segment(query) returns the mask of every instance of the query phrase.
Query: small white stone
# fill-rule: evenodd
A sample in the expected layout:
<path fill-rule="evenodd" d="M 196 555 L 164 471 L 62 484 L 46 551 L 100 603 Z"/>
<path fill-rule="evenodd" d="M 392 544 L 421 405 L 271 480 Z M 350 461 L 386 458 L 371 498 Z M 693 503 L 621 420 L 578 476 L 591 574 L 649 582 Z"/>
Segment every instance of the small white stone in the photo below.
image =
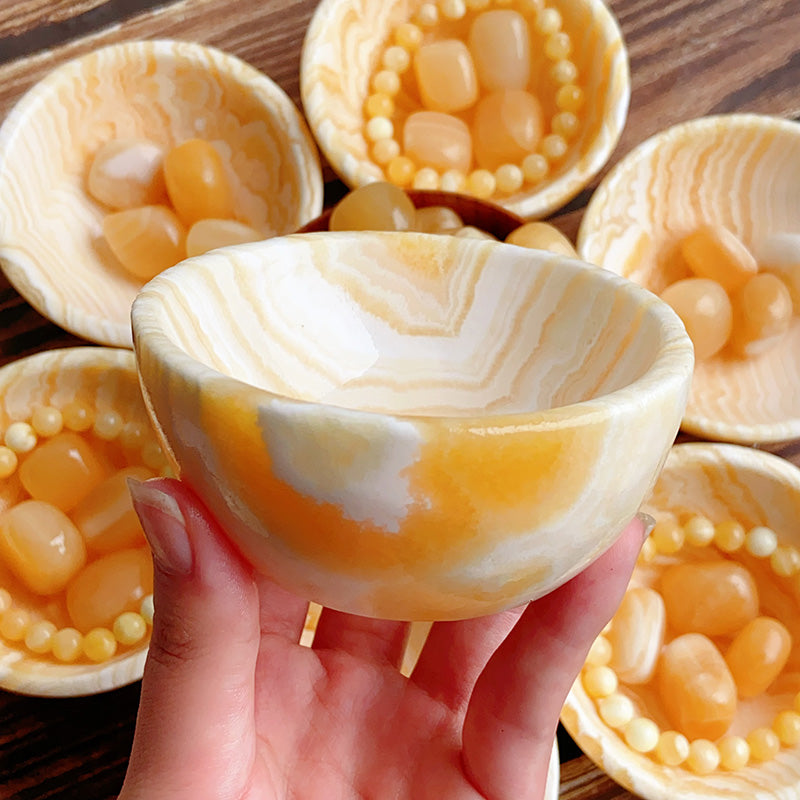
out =
<path fill-rule="evenodd" d="M 32 426 L 26 422 L 14 422 L 5 430 L 4 440 L 7 447 L 18 454 L 31 452 L 36 446 L 38 439 Z"/>
<path fill-rule="evenodd" d="M 756 526 L 747 533 L 745 539 L 745 548 L 748 553 L 756 557 L 762 558 L 766 558 L 772 555 L 777 546 L 777 536 L 773 530 L 764 526 Z"/>

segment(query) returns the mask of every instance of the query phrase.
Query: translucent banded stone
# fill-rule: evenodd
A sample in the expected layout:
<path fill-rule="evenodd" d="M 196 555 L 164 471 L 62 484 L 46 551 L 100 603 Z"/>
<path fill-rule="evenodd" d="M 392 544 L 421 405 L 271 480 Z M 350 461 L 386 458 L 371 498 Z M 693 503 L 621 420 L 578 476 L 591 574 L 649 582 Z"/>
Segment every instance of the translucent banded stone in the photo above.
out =
<path fill-rule="evenodd" d="M 621 681 L 628 684 L 641 684 L 650 681 L 655 671 L 658 657 L 664 641 L 666 616 L 663 599 L 657 591 L 646 587 L 635 587 L 627 591 L 614 617 L 613 625 L 608 635 L 612 655 L 609 665 L 617 674 Z"/>
<path fill-rule="evenodd" d="M 465 173 L 469 171 L 472 161 L 472 138 L 468 126 L 460 119 L 451 115 L 435 111 L 419 111 L 408 116 L 403 129 L 403 145 L 405 153 L 416 163 L 421 166 L 428 166 L 441 171 L 452 169 Z"/>
<path fill-rule="evenodd" d="M 506 238 L 507 243 L 529 248 L 549 251 L 573 258 L 578 257 L 574 247 L 569 239 L 556 227 L 546 222 L 536 221 L 523 224 L 510 233 Z"/>
<path fill-rule="evenodd" d="M 474 152 L 476 161 L 481 167 L 492 170 L 506 163 L 521 163 L 528 154 L 535 150 L 542 138 L 544 130 L 544 119 L 541 104 L 535 96 L 523 90 L 504 90 L 487 95 L 481 99 L 476 107 L 473 122 Z"/>
<path fill-rule="evenodd" d="M 463 221 L 459 214 L 453 209 L 447 206 L 431 206 L 423 208 L 417 209 L 415 218 L 414 229 L 419 232 L 436 233 L 448 232 L 463 227 Z"/>
<path fill-rule="evenodd" d="M 743 627 L 732 641 L 725 654 L 725 659 L 737 686 L 739 698 L 755 697 L 765 691 L 781 672 L 786 663 L 792 649 L 792 638 L 787 628 L 777 619 L 761 616 L 753 620 Z"/>
<path fill-rule="evenodd" d="M 488 91 L 494 91 L 504 89 L 523 89 L 528 85 L 531 71 L 530 35 L 526 19 L 517 11 L 510 9 L 493 9 L 477 15 L 470 28 L 468 41 L 478 79 L 482 87 Z"/>
<path fill-rule="evenodd" d="M 416 214 L 415 207 L 405 191 L 391 183 L 385 182 L 373 182 L 358 188 L 346 195 L 335 207 L 330 218 L 329 227 L 331 231 L 363 230 L 382 231 L 406 231 L 413 227 Z"/>
<path fill-rule="evenodd" d="M 90 168 L 87 182 L 89 193 L 97 200 L 110 208 L 123 209 L 146 205 L 163 204 L 167 199 L 163 170 L 164 153 L 161 147 L 150 141 L 141 139 L 112 139 L 98 149 Z"/>
<path fill-rule="evenodd" d="M 427 109 L 444 112 L 451 112 L 464 110 L 472 106 L 478 99 L 478 84 L 472 57 L 466 45 L 458 39 L 445 39 L 431 42 L 420 47 L 414 55 L 414 69 L 422 103 Z"/>
<path fill-rule="evenodd" d="M 730 343 L 732 349 L 738 356 L 751 357 L 766 352 L 782 338 L 789 328 L 793 311 L 793 305 L 791 295 L 787 286 L 779 277 L 770 273 L 760 273 L 749 279 L 731 298 L 733 321 Z"/>
<path fill-rule="evenodd" d="M 40 595 L 50 595 L 62 590 L 84 564 L 86 559 L 86 552 L 83 540 L 77 528 L 65 513 L 51 504 L 36 500 L 27 500 L 17 504 L 0 516 L 0 556 L 12 572 L 33 592 Z"/>
<path fill-rule="evenodd" d="M 731 231 L 723 226 L 715 225 L 705 225 L 695 230 L 680 242 L 680 250 L 685 261 L 696 276 L 716 281 L 728 292 L 737 290 L 751 277 L 759 271 L 756 260 L 741 240 Z"/>
<path fill-rule="evenodd" d="M 265 237 L 258 231 L 251 227 L 235 220 L 215 219 L 203 219 L 195 223 L 188 232 L 186 240 L 186 256 L 192 257 L 220 247 L 259 241 Z"/>

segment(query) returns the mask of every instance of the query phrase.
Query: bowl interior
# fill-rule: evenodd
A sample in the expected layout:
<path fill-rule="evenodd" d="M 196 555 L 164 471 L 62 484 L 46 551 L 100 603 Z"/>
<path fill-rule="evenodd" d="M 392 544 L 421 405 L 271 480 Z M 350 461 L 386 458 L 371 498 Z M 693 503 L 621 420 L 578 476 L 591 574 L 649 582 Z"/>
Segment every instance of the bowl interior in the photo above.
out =
<path fill-rule="evenodd" d="M 757 115 L 733 115 L 698 119 L 672 128 L 643 143 L 617 165 L 597 190 L 583 219 L 577 242 L 581 258 L 622 275 L 657 293 L 691 273 L 676 253 L 677 242 L 702 224 L 722 225 L 732 230 L 751 250 L 757 250 L 766 237 L 776 233 L 800 233 L 800 129 L 795 123 Z M 691 393 L 683 426 L 689 432 L 706 437 L 746 443 L 789 440 L 800 436 L 800 317 L 795 312 L 789 332 L 777 347 L 758 357 L 738 360 L 724 353 L 696 364 Z"/>
<path fill-rule="evenodd" d="M 369 145 L 363 134 L 365 121 L 364 103 L 368 95 L 370 78 L 394 26 L 411 18 L 425 0 L 365 0 L 323 0 L 318 7 L 306 33 L 301 63 L 301 92 L 306 116 L 317 141 L 331 165 L 350 188 L 383 178 L 382 169 L 369 158 Z M 564 28 L 574 43 L 571 58 L 578 67 L 587 102 L 581 112 L 581 131 L 566 156 L 542 183 L 508 196 L 497 195 L 494 200 L 523 217 L 541 217 L 553 212 L 577 194 L 605 164 L 619 139 L 627 114 L 630 91 L 630 81 L 626 49 L 616 21 L 603 0 L 555 1 L 549 4 L 562 14 Z M 555 105 L 542 93 L 546 119 L 556 112 Z M 410 109 L 398 105 L 397 129 Z M 534 71 L 545 72 L 538 54 L 534 56 Z M 533 46 L 533 53 L 541 53 L 541 47 Z"/>
<path fill-rule="evenodd" d="M 148 41 L 109 46 L 61 66 L 33 88 L 12 111 L 0 131 L 0 203 L 10 211 L 0 222 L 0 262 L 15 287 L 45 316 L 82 337 L 107 344 L 130 346 L 129 307 L 141 283 L 120 267 L 102 240 L 101 223 L 108 210 L 92 199 L 86 188 L 87 169 L 96 150 L 113 138 L 145 138 L 167 148 L 193 137 L 209 140 L 223 157 L 234 194 L 238 218 L 265 234 L 290 232 L 318 214 L 322 206 L 322 183 L 317 155 L 304 123 L 290 99 L 269 78 L 232 56 L 197 44 L 166 41 Z"/>
<path fill-rule="evenodd" d="M 653 297 L 611 274 L 554 255 L 496 243 L 420 234 L 326 234 L 305 234 L 221 251 L 168 270 L 149 285 L 146 295 L 157 295 L 150 322 L 173 347 L 216 371 L 274 394 L 305 401 L 399 415 L 474 416 L 529 413 L 594 399 L 630 385 L 650 370 L 668 338 Z"/>

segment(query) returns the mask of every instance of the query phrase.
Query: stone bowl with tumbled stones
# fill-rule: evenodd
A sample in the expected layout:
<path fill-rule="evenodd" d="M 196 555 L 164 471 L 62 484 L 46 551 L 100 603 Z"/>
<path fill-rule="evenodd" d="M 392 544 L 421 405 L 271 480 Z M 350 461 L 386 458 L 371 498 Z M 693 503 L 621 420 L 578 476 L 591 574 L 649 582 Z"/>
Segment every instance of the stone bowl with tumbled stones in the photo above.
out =
<path fill-rule="evenodd" d="M 100 347 L 76 347 L 48 351 L 11 362 L 0 369 L 0 444 L 8 427 L 15 422 L 28 422 L 37 407 L 64 408 L 74 401 L 86 406 L 98 414 L 115 411 L 126 424 L 132 423 L 151 433 L 139 444 L 157 447 L 142 400 L 133 353 L 129 350 Z M 0 688 L 21 694 L 46 697 L 61 697 L 91 695 L 127 685 L 141 678 L 149 642 L 149 630 L 140 644 L 119 648 L 110 660 L 95 664 L 82 655 L 72 663 L 59 662 L 52 654 L 38 655 L 26 647 L 23 641 L 12 641 L 0 634 Z M 0 588 L 10 593 L 12 606 L 29 612 L 31 620 L 47 619 L 59 628 L 72 627 L 62 595 L 37 595 L 27 588 L 0 554 Z M 29 497 L 16 471 L 10 477 L 0 479 L 0 516 L 15 505 Z M 126 449 L 126 460 L 116 465 L 142 464 L 139 454 Z M 120 454 L 95 437 L 94 444 L 116 459 Z"/>
<path fill-rule="evenodd" d="M 102 222 L 109 209 L 94 200 L 87 191 L 87 175 L 92 158 L 101 146 L 112 139 L 145 138 L 166 149 L 192 138 L 207 139 L 220 153 L 231 185 L 237 218 L 266 236 L 291 232 L 321 212 L 323 192 L 318 154 L 305 122 L 291 99 L 269 77 L 232 55 L 202 44 L 165 40 L 115 43 L 60 65 L 39 82 L 12 109 L 0 129 L 0 253 L 0 266 L 19 293 L 41 314 L 79 337 L 102 344 L 131 347 L 130 305 L 143 282 L 122 268 L 102 238 Z"/>
<path fill-rule="evenodd" d="M 767 251 L 774 236 L 791 236 L 796 242 L 795 263 L 800 264 L 800 129 L 796 122 L 758 114 L 734 114 L 701 118 L 679 124 L 649 138 L 621 160 L 602 181 L 585 212 L 578 235 L 579 257 L 622 275 L 659 294 L 673 282 L 689 276 L 689 268 L 676 252 L 678 242 L 701 225 L 724 226 L 734 233 L 753 254 L 760 265 L 771 259 Z M 746 444 L 776 443 L 800 438 L 800 300 L 796 302 L 788 331 L 774 347 L 757 356 L 737 358 L 726 349 L 696 364 L 689 400 L 682 425 L 684 431 L 702 438 Z"/>
<path fill-rule="evenodd" d="M 800 469 L 776 455 L 733 444 L 691 443 L 674 446 L 644 508 L 658 520 L 676 519 L 682 524 L 693 515 L 702 515 L 716 525 L 734 518 L 747 530 L 764 525 L 776 532 L 778 547 L 800 549 Z M 720 800 L 725 797 L 740 800 L 794 800 L 800 780 L 800 747 L 783 745 L 774 758 L 760 762 L 753 758 L 741 769 L 730 770 L 719 767 L 708 774 L 698 774 L 685 763 L 667 767 L 653 752 L 639 753 L 627 745 L 624 729 L 610 727 L 601 716 L 597 702 L 589 696 L 580 678 L 574 684 L 562 711 L 561 721 L 576 743 L 602 770 L 637 797 L 647 800 Z M 770 727 L 778 712 L 797 710 L 795 698 L 800 690 L 800 621 L 797 573 L 778 576 L 767 555 L 754 556 L 742 549 L 726 554 L 711 544 L 701 547 L 684 544 L 692 559 L 724 559 L 743 564 L 754 576 L 759 589 L 760 614 L 779 619 L 792 635 L 792 651 L 786 666 L 767 690 L 755 697 L 738 700 L 737 711 L 728 734 L 746 737 L 755 727 Z M 619 692 L 633 700 L 635 716 L 652 719 L 662 732 L 671 728 L 650 684 L 620 684 Z M 639 560 L 632 577 L 631 587 L 658 586 L 660 570 L 682 557 L 680 553 Z M 728 639 L 717 640 L 723 651 Z"/>
<path fill-rule="evenodd" d="M 423 4 L 423 0 L 365 0 L 321 0 L 311 20 L 303 45 L 300 76 L 303 107 L 312 131 L 326 159 L 350 189 L 385 177 L 382 167 L 372 160 L 364 128 L 367 121 L 364 104 L 370 92 L 370 79 L 396 25 L 411 19 Z M 556 211 L 584 189 L 606 164 L 619 139 L 627 117 L 630 94 L 630 79 L 627 51 L 619 25 L 604 0 L 555 1 L 548 3 L 563 16 L 563 30 L 571 36 L 573 51 L 569 58 L 577 65 L 585 97 L 579 130 L 564 157 L 553 164 L 547 177 L 535 185 L 528 185 L 513 194 L 496 194 L 489 198 L 525 218 L 541 218 Z M 540 97 L 545 111 L 545 133 L 549 132 L 549 119 L 555 112 L 554 93 L 542 63 L 542 38 L 533 31 L 531 35 L 532 73 L 545 89 Z M 401 90 L 393 118 L 395 137 L 399 139 L 404 118 L 420 106 L 411 93 Z M 470 109 L 461 115 L 470 125 Z M 487 3 L 486 8 L 501 8 L 500 4 Z M 505 2 L 502 8 L 517 8 Z"/>
<path fill-rule="evenodd" d="M 679 425 L 692 368 L 692 346 L 677 316 L 664 303 L 631 282 L 563 256 L 487 240 L 407 233 L 307 233 L 223 249 L 182 262 L 146 284 L 133 305 L 134 343 L 147 406 L 181 477 L 200 495 L 248 560 L 288 590 L 328 607 L 373 617 L 407 620 L 448 620 L 493 613 L 545 594 L 579 572 L 611 544 L 648 494 Z"/>

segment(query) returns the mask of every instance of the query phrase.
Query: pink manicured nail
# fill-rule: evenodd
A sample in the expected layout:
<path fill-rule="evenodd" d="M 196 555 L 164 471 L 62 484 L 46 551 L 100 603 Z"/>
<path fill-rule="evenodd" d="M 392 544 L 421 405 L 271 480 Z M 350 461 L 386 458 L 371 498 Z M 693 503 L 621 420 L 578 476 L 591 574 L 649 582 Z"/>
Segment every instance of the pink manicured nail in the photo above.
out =
<path fill-rule="evenodd" d="M 640 521 L 641 521 L 644 527 L 643 536 L 642 535 L 643 540 L 647 538 L 654 528 L 656 524 L 656 520 L 649 514 L 642 512 L 638 512 L 635 516 Z"/>
<path fill-rule="evenodd" d="M 185 519 L 179 505 L 173 496 L 163 491 L 158 485 L 158 480 L 142 482 L 128 478 L 128 485 L 135 508 L 141 522 L 155 560 L 164 571 L 178 575 L 187 575 L 191 572 L 193 564 L 193 553 L 186 529 Z"/>

